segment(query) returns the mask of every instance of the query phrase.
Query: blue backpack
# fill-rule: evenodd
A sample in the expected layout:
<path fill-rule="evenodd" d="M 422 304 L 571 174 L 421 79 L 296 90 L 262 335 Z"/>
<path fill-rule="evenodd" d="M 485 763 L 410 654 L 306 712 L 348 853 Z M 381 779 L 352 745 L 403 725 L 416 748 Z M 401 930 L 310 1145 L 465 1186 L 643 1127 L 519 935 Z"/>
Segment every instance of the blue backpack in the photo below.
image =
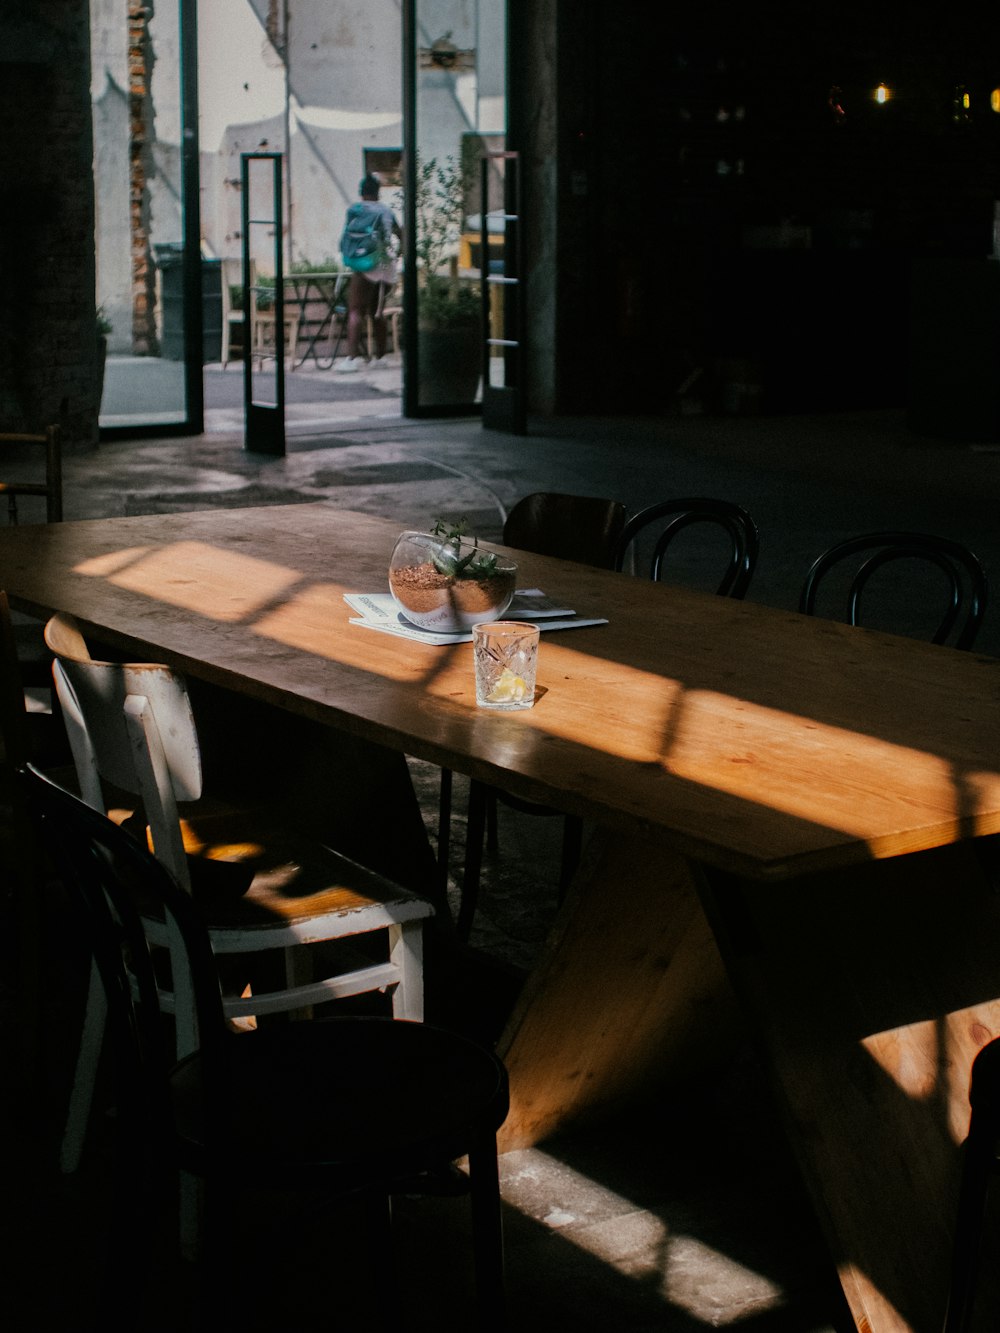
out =
<path fill-rule="evenodd" d="M 349 207 L 340 242 L 341 253 L 345 264 L 353 271 L 362 272 L 375 268 L 384 261 L 387 245 L 381 212 L 367 208 L 361 203 L 354 203 Z"/>

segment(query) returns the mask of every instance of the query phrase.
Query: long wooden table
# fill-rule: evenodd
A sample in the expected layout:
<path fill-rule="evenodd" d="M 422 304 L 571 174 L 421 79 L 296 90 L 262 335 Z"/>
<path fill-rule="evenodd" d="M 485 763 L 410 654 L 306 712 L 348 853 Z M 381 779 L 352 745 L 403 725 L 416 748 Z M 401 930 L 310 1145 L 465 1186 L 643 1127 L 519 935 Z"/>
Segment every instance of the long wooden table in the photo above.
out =
<path fill-rule="evenodd" d="M 681 1079 L 714 1061 L 747 1022 L 773 1074 L 783 1113 L 859 1329 L 938 1331 L 943 1310 L 959 1147 L 967 1124 L 967 1072 L 976 1050 L 1000 1030 L 1000 907 L 982 872 L 975 837 L 1000 831 L 1000 661 L 520 553 L 521 586 L 535 586 L 610 624 L 542 637 L 535 708 L 503 715 L 476 710 L 469 645 L 427 647 L 350 625 L 344 592 L 381 590 L 398 525 L 316 504 L 71 523 L 0 531 L 0 584 L 25 612 L 71 611 L 101 640 L 401 754 L 410 753 L 586 818 L 595 826 L 581 869 L 502 1041 L 513 1093 L 501 1147 L 523 1146 L 626 1100 L 655 1079 Z"/>

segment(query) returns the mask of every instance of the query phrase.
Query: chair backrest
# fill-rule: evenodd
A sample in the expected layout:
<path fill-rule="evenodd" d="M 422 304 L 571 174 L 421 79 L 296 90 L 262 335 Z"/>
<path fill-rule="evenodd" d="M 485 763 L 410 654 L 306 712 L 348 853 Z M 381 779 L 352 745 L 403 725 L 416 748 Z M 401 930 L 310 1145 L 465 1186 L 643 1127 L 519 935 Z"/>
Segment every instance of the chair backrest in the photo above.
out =
<path fill-rule="evenodd" d="M 503 544 L 519 549 L 610 569 L 618 539 L 625 525 L 626 508 L 621 502 L 609 499 L 548 492 L 537 492 L 525 496 L 514 505 L 507 517 L 503 530 Z"/>
<path fill-rule="evenodd" d="M 11 525 L 18 522 L 18 496 L 42 497 L 46 501 L 46 522 L 60 522 L 63 514 L 61 436 L 59 426 L 50 424 L 42 433 L 10 432 L 0 433 L 0 450 L 6 445 L 12 446 L 25 445 L 32 449 L 45 448 L 45 481 L 9 480 L 0 480 L 0 494 L 6 495 L 8 500 L 8 515 Z"/>
<path fill-rule="evenodd" d="M 232 304 L 232 288 L 242 288 L 243 278 L 242 259 L 227 257 L 220 260 L 220 269 L 223 321 L 234 315 L 242 317 L 243 311 Z M 256 281 L 256 260 L 250 259 L 250 299 L 255 299 L 254 285 Z M 247 303 L 244 297 L 244 310 Z"/>
<path fill-rule="evenodd" d="M 141 796 L 155 852 L 182 886 L 188 889 L 190 882 L 176 802 L 198 800 L 202 791 L 201 756 L 190 699 L 183 679 L 161 664 L 126 664 L 92 660 L 76 622 L 70 616 L 56 615 L 46 624 L 45 641 L 55 656 L 53 673 L 83 798 L 93 808 L 105 810 L 102 781 Z"/>
<path fill-rule="evenodd" d="M 982 622 L 988 598 L 988 585 L 985 569 L 975 554 L 961 543 L 931 534 L 896 531 L 885 531 L 856 536 L 835 544 L 817 558 L 807 573 L 800 596 L 799 611 L 811 615 L 815 614 L 820 585 L 837 565 L 846 573 L 846 611 L 847 624 L 861 625 L 862 598 L 872 576 L 891 563 L 902 561 L 918 561 L 939 570 L 944 578 L 943 588 L 939 582 L 939 594 L 943 593 L 944 611 L 930 637 L 932 643 L 944 644 L 954 634 L 953 646 L 960 649 L 971 649 Z M 894 613 L 899 617 L 899 599 L 897 595 L 888 608 L 880 608 L 882 620 Z M 922 597 L 921 606 L 926 607 L 930 603 Z"/>
<path fill-rule="evenodd" d="M 73 902 L 80 910 L 107 997 L 109 1030 L 114 1044 L 118 1105 L 133 1128 L 147 1128 L 150 1116 L 158 1119 L 160 1128 L 169 1133 L 172 1125 L 164 1075 L 172 1060 L 160 1018 L 158 986 L 142 915 L 156 915 L 168 922 L 172 949 L 179 949 L 197 1020 L 204 1077 L 221 1076 L 226 1037 L 218 975 L 206 927 L 193 901 L 172 879 L 168 872 L 132 835 L 28 765 L 18 773 L 20 795 L 44 850 L 50 855 Z M 219 1096 L 222 1084 L 210 1090 Z"/>
<path fill-rule="evenodd" d="M 665 555 L 671 543 L 681 531 L 695 525 L 709 525 L 721 529 L 728 539 L 728 561 L 716 591 L 720 595 L 741 599 L 745 596 L 759 557 L 759 535 L 756 523 L 746 510 L 733 502 L 711 498 L 696 497 L 667 500 L 649 506 L 630 518 L 621 534 L 615 554 L 614 569 L 623 570 L 629 555 L 636 561 L 639 539 L 651 530 L 659 530 L 649 558 L 649 578 L 662 581 Z"/>

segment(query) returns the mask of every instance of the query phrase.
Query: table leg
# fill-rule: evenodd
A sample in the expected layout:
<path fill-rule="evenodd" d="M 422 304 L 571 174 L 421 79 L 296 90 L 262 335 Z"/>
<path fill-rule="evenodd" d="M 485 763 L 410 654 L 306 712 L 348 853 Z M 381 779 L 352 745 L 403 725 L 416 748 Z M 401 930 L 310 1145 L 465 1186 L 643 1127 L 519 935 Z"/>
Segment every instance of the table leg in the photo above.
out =
<path fill-rule="evenodd" d="M 938 1333 L 943 1323 L 959 1172 L 959 1145 L 968 1129 L 968 1073 L 977 1050 L 1000 1031 L 1000 902 L 986 882 L 970 845 L 958 845 L 777 885 L 741 884 L 709 876 L 712 916 L 730 972 L 774 1079 L 789 1138 L 825 1230 L 857 1328 L 865 1333 Z"/>
<path fill-rule="evenodd" d="M 664 1085 L 721 1064 L 735 1051 L 742 1029 L 720 957 L 702 910 L 692 872 L 684 861 L 654 842 L 598 831 L 593 837 L 540 958 L 526 982 L 499 1047 L 510 1074 L 511 1111 L 499 1135 L 501 1152 L 532 1145 L 571 1123 L 593 1118 Z"/>

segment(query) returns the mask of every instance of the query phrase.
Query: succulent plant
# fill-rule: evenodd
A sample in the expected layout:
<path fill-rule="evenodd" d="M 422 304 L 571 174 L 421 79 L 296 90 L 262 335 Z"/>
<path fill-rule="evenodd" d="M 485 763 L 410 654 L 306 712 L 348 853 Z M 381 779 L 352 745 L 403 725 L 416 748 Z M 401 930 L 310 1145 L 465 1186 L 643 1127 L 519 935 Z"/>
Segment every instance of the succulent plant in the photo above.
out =
<path fill-rule="evenodd" d="M 484 579 L 494 577 L 497 573 L 497 555 L 493 553 L 479 551 L 477 538 L 467 538 L 467 519 L 463 518 L 457 524 L 439 517 L 431 529 L 431 535 L 442 538 L 441 544 L 432 554 L 432 561 L 438 572 L 445 576 L 460 579 Z M 462 539 L 472 542 L 472 549 L 462 554 Z"/>

